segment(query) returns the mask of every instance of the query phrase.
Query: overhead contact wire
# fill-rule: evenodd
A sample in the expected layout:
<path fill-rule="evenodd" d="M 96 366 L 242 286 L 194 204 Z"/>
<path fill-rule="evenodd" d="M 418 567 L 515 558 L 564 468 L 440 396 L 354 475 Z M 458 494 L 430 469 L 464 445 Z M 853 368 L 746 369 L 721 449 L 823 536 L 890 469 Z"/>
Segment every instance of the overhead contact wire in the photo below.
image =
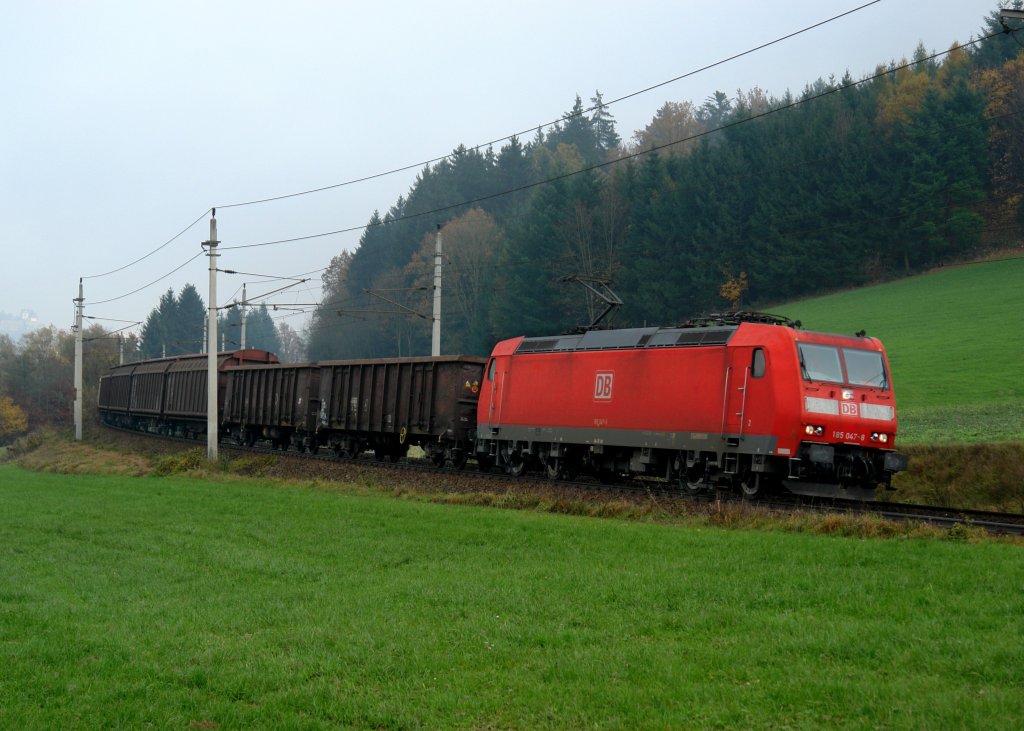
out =
<path fill-rule="evenodd" d="M 824 20 L 757 46 L 659 83 L 600 104 L 592 106 L 578 113 L 562 117 L 558 119 L 532 126 L 527 129 L 467 148 L 471 151 L 478 151 L 521 135 L 527 134 L 539 128 L 549 127 L 567 119 L 571 119 L 657 89 L 738 59 L 782 42 L 835 21 L 881 2 L 881 0 L 872 0 L 867 3 Z M 329 185 L 297 192 L 248 201 L 216 206 L 216 208 L 232 208 L 266 203 L 298 197 L 356 184 L 423 167 L 454 157 L 451 153 L 382 172 Z"/>

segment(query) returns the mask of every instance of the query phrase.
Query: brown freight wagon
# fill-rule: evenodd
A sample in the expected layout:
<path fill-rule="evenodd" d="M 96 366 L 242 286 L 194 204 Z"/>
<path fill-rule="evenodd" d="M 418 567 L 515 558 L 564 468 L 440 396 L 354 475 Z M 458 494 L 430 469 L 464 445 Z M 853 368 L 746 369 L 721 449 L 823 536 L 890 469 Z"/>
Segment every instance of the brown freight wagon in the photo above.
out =
<path fill-rule="evenodd" d="M 406 454 L 410 445 L 421 446 L 437 465 L 450 461 L 457 468 L 463 467 L 474 446 L 477 397 L 486 359 L 468 356 L 429 357 L 320 362 L 318 443 L 331 447 L 339 457 L 353 457 L 365 450 L 373 450 L 377 458 L 395 461 Z"/>
<path fill-rule="evenodd" d="M 184 435 L 206 434 L 207 356 L 203 354 L 190 354 L 121 365 L 113 368 L 108 375 L 101 377 L 98 395 L 98 409 L 103 423 L 150 432 Z M 218 408 L 223 406 L 225 371 L 244 363 L 272 363 L 277 361 L 276 355 L 260 350 L 239 350 L 218 353 Z"/>
<path fill-rule="evenodd" d="M 293 444 L 300 451 L 317 449 L 316 430 L 319 413 L 319 367 L 315 364 L 275 364 L 228 369 L 225 373 L 225 382 L 221 429 L 242 444 L 251 446 L 259 439 L 269 440 L 274 447 L 286 449 Z"/>

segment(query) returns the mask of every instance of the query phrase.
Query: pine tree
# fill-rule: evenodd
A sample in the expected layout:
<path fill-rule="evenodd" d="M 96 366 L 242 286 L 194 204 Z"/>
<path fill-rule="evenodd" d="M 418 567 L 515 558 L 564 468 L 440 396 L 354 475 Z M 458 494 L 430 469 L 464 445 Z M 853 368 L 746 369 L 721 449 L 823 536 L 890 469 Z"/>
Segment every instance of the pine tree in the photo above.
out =
<path fill-rule="evenodd" d="M 159 358 L 165 355 L 170 356 L 178 353 L 178 331 L 176 327 L 176 320 L 177 304 L 173 289 L 168 289 L 160 298 L 158 306 L 151 311 L 142 329 L 142 353 L 145 358 Z"/>
<path fill-rule="evenodd" d="M 176 301 L 176 323 L 177 333 L 176 337 L 181 353 L 197 353 L 202 351 L 203 341 L 204 324 L 207 314 L 206 307 L 195 286 L 187 283 L 180 291 Z"/>
<path fill-rule="evenodd" d="M 560 144 L 573 145 L 587 165 L 593 165 L 604 161 L 604 149 L 601 144 L 593 121 L 586 116 L 580 96 L 576 95 L 574 104 L 571 110 L 563 114 L 561 126 L 548 135 L 546 146 L 553 151 Z"/>
<path fill-rule="evenodd" d="M 607 109 L 603 102 L 601 91 L 595 91 L 595 96 L 590 99 L 593 110 L 591 120 L 598 144 L 606 153 L 618 149 L 621 143 L 621 139 L 616 131 L 614 117 Z"/>

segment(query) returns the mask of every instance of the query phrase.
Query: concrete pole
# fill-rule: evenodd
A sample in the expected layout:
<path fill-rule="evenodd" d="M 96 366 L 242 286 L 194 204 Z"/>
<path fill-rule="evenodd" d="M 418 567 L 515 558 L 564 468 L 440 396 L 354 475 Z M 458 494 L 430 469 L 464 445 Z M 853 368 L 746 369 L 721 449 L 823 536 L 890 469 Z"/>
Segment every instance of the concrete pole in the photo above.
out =
<path fill-rule="evenodd" d="M 75 331 L 76 335 L 75 342 L 74 387 L 75 398 L 74 405 L 75 440 L 80 442 L 83 436 L 82 413 L 82 407 L 83 395 L 82 390 L 83 368 L 83 309 L 84 301 L 82 280 L 80 277 L 78 298 L 74 300 L 76 304 Z"/>
<path fill-rule="evenodd" d="M 440 355 L 441 321 L 441 280 L 442 240 L 441 227 L 438 223 L 436 238 L 434 264 L 434 285 L 432 329 L 432 356 L 436 357 Z"/>
<path fill-rule="evenodd" d="M 210 238 L 207 242 L 209 262 L 208 337 L 207 358 L 208 362 L 207 405 L 207 449 L 209 461 L 216 461 L 218 457 L 218 438 L 219 434 L 218 411 L 217 328 L 217 316 L 216 275 L 218 254 L 216 252 L 219 242 L 217 238 L 217 225 L 214 208 L 210 221 Z"/>
<path fill-rule="evenodd" d="M 243 284 L 241 306 L 241 325 L 240 346 L 243 351 L 246 347 L 246 285 L 244 282 Z"/>

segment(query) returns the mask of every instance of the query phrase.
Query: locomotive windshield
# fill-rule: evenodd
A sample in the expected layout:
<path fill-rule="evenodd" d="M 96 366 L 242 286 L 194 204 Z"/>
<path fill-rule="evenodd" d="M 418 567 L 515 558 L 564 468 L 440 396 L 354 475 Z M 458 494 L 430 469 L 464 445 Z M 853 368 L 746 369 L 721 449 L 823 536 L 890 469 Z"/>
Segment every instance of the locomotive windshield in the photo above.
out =
<path fill-rule="evenodd" d="M 848 348 L 806 343 L 798 343 L 798 347 L 802 375 L 806 380 L 831 382 L 884 389 L 889 388 L 883 360 L 881 353 L 877 351 Z"/>
<path fill-rule="evenodd" d="M 884 389 L 888 387 L 884 364 L 881 353 L 874 351 L 844 348 L 842 352 L 846 367 L 848 384 L 866 386 Z"/>
<path fill-rule="evenodd" d="M 831 346 L 803 343 L 798 344 L 801 368 L 804 378 L 808 380 L 842 383 L 843 378 L 838 349 Z"/>

